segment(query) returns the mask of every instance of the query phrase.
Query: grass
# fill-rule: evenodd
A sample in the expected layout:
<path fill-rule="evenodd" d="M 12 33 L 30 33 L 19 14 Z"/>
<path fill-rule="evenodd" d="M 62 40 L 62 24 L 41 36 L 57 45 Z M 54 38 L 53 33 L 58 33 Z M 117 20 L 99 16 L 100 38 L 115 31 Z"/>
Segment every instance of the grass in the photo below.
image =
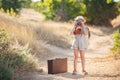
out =
<path fill-rule="evenodd" d="M 69 29 L 64 26 L 58 25 L 60 26 L 57 25 L 56 27 L 54 24 L 54 22 L 53 24 L 54 26 L 50 25 L 51 26 L 47 26 L 37 27 L 36 29 L 37 35 L 38 33 L 38 38 L 43 40 L 47 42 L 49 44 L 57 46 L 62 48 L 66 48 L 65 49 L 70 47 L 70 43 L 69 39 L 70 41 Z M 50 23 L 50 21 L 49 24 L 51 24 L 53 23 Z"/>
<path fill-rule="evenodd" d="M 33 38 L 34 40 L 35 35 L 34 37 L 34 33 L 32 27 L 27 26 L 25 27 L 24 25 L 20 25 L 23 23 L 18 23 L 17 21 L 15 22 L 14 18 L 8 17 L 8 18 L 3 17 L 6 16 L 5 14 L 2 18 L 2 14 L 1 16 L 0 22 L 0 26 L 8 32 L 10 33 L 11 37 L 15 37 L 20 40 L 22 40 L 22 42 L 28 42 L 29 41 L 30 42 Z"/>
<path fill-rule="evenodd" d="M 21 23 L 14 18 L 1 13 L 0 14 L 0 28 L 6 29 L 4 30 L 8 33 L 9 33 L 10 38 L 9 42 L 10 50 L 11 50 L 15 49 L 16 50 L 11 52 L 7 52 L 7 55 L 1 56 L 3 57 L 7 60 L 3 60 L 8 62 L 8 64 L 15 65 L 15 68 L 13 65 L 14 70 L 16 73 L 28 71 L 39 71 L 40 69 L 39 70 L 40 66 L 40 63 L 36 57 L 35 53 L 37 53 L 37 51 L 41 53 L 44 52 L 45 49 L 41 48 L 43 47 L 39 45 L 36 44 L 38 43 L 35 43 L 36 39 L 35 32 L 34 34 L 34 29 L 32 27 L 24 25 L 21 24 L 23 23 Z M 29 46 L 25 46 L 28 42 Z M 44 44 L 42 41 L 41 44 Z M 30 48 L 31 50 L 28 49 Z"/>
<path fill-rule="evenodd" d="M 0 28 L 3 28 L 4 29 L 10 34 L 11 40 L 12 45 L 17 46 L 20 44 L 21 45 L 26 45 L 24 44 L 29 43 L 31 48 L 33 48 L 33 49 L 37 47 L 39 50 L 40 52 L 40 50 L 43 51 L 43 49 L 39 44 L 39 48 L 38 46 L 35 41 L 36 41 L 36 36 L 34 30 L 34 28 L 27 24 L 25 24 L 19 21 L 15 18 L 11 17 L 1 13 L 0 16 Z M 44 43 L 39 40 L 40 43 L 43 44 L 44 44 Z"/>
<path fill-rule="evenodd" d="M 68 25 L 63 26 L 63 25 L 60 24 L 62 23 L 57 24 L 50 22 L 44 22 L 41 24 L 38 25 L 40 26 L 36 25 L 30 24 L 26 22 L 26 23 L 19 20 L 15 18 L 10 17 L 1 13 L 0 17 L 1 17 L 0 21 L 0 25 L 2 28 L 2 25 L 4 29 L 11 34 L 12 37 L 17 38 L 18 41 L 19 39 L 19 42 L 24 43 L 28 42 L 32 43 L 30 42 L 36 42 L 34 41 L 38 40 L 49 43 L 49 44 L 64 48 L 69 48 L 70 44 L 69 39 L 70 41 L 69 36 L 69 31 L 68 33 L 69 28 L 64 27 Z M 49 23 L 49 27 L 48 25 Z M 65 44 L 67 45 L 64 45 Z"/>
<path fill-rule="evenodd" d="M 25 65 L 21 67 L 21 71 L 18 66 L 18 70 L 19 68 L 20 72 L 23 71 L 29 70 L 36 69 L 36 66 L 40 66 L 39 62 L 37 61 L 41 56 L 45 56 L 43 54 L 49 53 L 53 53 L 52 52 L 44 48 L 44 45 L 49 44 L 60 47 L 65 48 L 69 48 L 70 46 L 70 40 L 68 30 L 69 32 L 69 28 L 67 28 L 60 23 L 60 25 L 56 25 L 51 22 L 48 22 L 49 24 L 51 23 L 51 26 L 49 26 L 45 23 L 40 25 L 40 26 L 35 25 L 25 22 L 21 21 L 14 17 L 11 17 L 2 13 L 0 13 L 0 28 L 6 29 L 5 30 L 8 34 L 9 32 L 10 38 L 10 48 L 13 49 L 17 49 L 17 52 L 13 52 L 13 54 L 10 54 L 11 58 L 14 58 L 17 54 L 20 60 L 14 61 L 16 62 L 23 61 L 24 64 L 24 57 L 26 60 Z M 24 50 L 24 49 L 27 46 L 24 46 L 28 43 L 30 47 L 30 49 L 31 49 L 29 53 L 26 52 L 30 50 Z M 36 58 L 36 54 L 38 58 L 37 60 Z M 22 51 L 18 49 L 23 49 L 23 50 Z M 38 67 L 37 68 L 39 71 Z M 57 26 L 59 27 L 56 27 Z M 24 70 L 25 69 L 27 70 Z"/>
<path fill-rule="evenodd" d="M 12 48 L 11 49 L 9 45 L 11 44 L 8 34 L 4 31 L 6 30 L 0 28 L 0 48 L 1 46 L 0 53 L 0 66 L 2 69 L 0 71 L 1 71 L 0 74 L 0 76 L 1 74 L 0 79 L 8 80 L 12 80 L 11 79 L 13 76 L 13 72 L 18 73 L 24 72 L 27 71 L 33 71 L 38 70 L 39 64 L 38 60 L 35 56 L 31 54 L 28 43 L 26 46 L 19 46 Z M 8 74 L 5 73 L 7 72 Z"/>

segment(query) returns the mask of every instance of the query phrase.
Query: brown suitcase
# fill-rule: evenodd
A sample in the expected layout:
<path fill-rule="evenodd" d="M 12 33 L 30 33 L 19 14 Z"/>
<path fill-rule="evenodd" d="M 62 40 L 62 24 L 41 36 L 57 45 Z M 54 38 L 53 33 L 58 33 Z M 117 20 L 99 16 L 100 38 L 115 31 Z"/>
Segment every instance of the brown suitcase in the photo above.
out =
<path fill-rule="evenodd" d="M 47 61 L 48 67 L 48 74 L 54 74 L 67 72 L 67 58 L 56 58 L 58 59 L 49 60 Z"/>

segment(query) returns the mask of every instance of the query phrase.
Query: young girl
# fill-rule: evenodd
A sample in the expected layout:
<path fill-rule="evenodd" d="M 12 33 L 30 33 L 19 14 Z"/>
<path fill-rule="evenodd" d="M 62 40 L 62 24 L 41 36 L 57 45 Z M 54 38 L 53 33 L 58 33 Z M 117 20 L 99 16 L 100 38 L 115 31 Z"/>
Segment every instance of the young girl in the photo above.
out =
<path fill-rule="evenodd" d="M 73 75 L 76 75 L 77 73 L 77 65 L 78 57 L 78 53 L 80 53 L 80 55 L 82 66 L 82 71 L 84 75 L 87 75 L 88 74 L 86 70 L 85 69 L 85 51 L 87 48 L 88 44 L 86 35 L 88 35 L 88 29 L 89 28 L 85 27 L 84 22 L 85 24 L 85 20 L 83 16 L 77 16 L 75 19 L 75 24 L 72 30 L 71 31 L 71 35 L 72 33 L 75 37 L 74 42 L 73 40 L 72 48 L 74 51 L 74 66 Z"/>

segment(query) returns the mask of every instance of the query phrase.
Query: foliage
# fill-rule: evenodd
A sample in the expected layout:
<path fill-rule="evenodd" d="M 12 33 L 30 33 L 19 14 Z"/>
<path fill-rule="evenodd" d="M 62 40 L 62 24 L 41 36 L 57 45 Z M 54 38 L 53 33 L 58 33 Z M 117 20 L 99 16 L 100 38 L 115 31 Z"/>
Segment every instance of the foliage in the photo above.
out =
<path fill-rule="evenodd" d="M 35 70 L 38 66 L 38 61 L 35 56 L 30 53 L 29 45 L 27 44 L 24 46 L 22 46 L 18 48 L 14 48 L 13 52 L 9 55 L 5 57 L 8 58 L 9 58 L 10 62 L 11 61 L 13 62 L 9 65 L 13 65 L 11 66 L 20 70 L 18 71 L 26 71 L 24 70 L 29 71 Z"/>
<path fill-rule="evenodd" d="M 24 8 L 30 8 L 30 4 L 33 2 L 30 0 L 21 0 L 21 6 Z"/>
<path fill-rule="evenodd" d="M 5 61 L 5 57 L 3 56 L 7 55 L 9 48 L 9 39 L 7 33 L 2 29 L 0 29 L 0 80 L 11 80 L 13 75 L 12 70 L 8 65 L 8 62 L 7 61 L 9 60 Z"/>
<path fill-rule="evenodd" d="M 13 74 L 13 72 L 11 68 L 10 67 L 2 66 L 5 65 L 0 63 L 0 65 L 3 65 L 1 66 L 0 67 L 0 80 L 12 80 Z"/>
<path fill-rule="evenodd" d="M 15 16 L 17 15 L 15 11 L 14 13 L 14 11 L 11 7 L 10 11 L 9 9 L 5 12 L 3 8 L 0 8 L 0 12 L 5 13 L 10 16 L 16 17 Z"/>
<path fill-rule="evenodd" d="M 83 15 L 83 16 L 87 17 L 87 22 L 92 24 L 101 25 L 111 25 L 111 20 L 118 16 L 120 13 L 120 2 L 116 2 L 113 0 L 44 0 L 44 1 L 42 0 L 37 2 L 33 2 L 30 0 L 0 0 L 0 7 L 4 9 L 5 12 L 10 13 L 11 13 L 11 8 L 13 9 L 12 12 L 19 12 L 19 10 L 23 7 L 27 8 L 31 7 L 35 9 L 45 15 L 46 19 L 50 19 L 58 21 L 60 20 L 61 21 L 68 21 L 74 18 L 79 15 Z"/>
<path fill-rule="evenodd" d="M 119 30 L 118 30 L 114 32 L 113 35 L 113 42 L 114 40 L 113 47 L 111 49 L 113 57 L 117 58 L 118 57 L 120 56 L 120 34 Z"/>
<path fill-rule="evenodd" d="M 18 13 L 21 9 L 22 7 L 29 8 L 32 1 L 30 0 L 0 0 L 0 8 L 3 8 L 6 13 L 7 11 L 7 13 L 11 11 L 11 8 L 13 12 Z"/>
<path fill-rule="evenodd" d="M 15 12 L 19 12 L 19 11 L 21 8 L 21 0 L 1 0 L 1 9 L 2 7 L 5 11 L 6 13 L 8 9 L 9 10 L 12 8 Z"/>
<path fill-rule="evenodd" d="M 120 8 L 119 10 L 120 2 L 114 2 L 114 0 L 44 0 L 44 2 L 39 2 L 41 1 L 33 3 L 30 5 L 37 10 L 45 15 L 47 19 L 58 20 L 63 20 L 67 21 L 72 19 L 79 15 L 83 15 L 83 16 L 87 17 L 87 21 L 90 23 L 98 25 L 110 25 L 110 21 L 118 15 L 120 14 Z"/>
<path fill-rule="evenodd" d="M 9 45 L 9 40 L 8 35 L 5 31 L 4 29 L 0 29 L 0 49 L 1 47 L 0 53 L 7 51 L 8 51 Z"/>
<path fill-rule="evenodd" d="M 5 12 L 3 8 L 0 8 L 0 12 L 4 12 L 3 13 Z"/>
<path fill-rule="evenodd" d="M 85 5 L 84 4 L 79 2 L 80 1 L 72 0 L 46 0 L 43 2 L 37 2 L 34 4 L 31 5 L 36 7 L 34 7 L 34 8 L 45 15 L 47 19 L 58 20 L 69 20 L 74 18 L 78 15 L 83 15 L 85 11 Z"/>
<path fill-rule="evenodd" d="M 10 40 L 7 33 L 6 33 L 5 30 L 2 29 L 0 29 L 0 78 L 1 78 L 1 75 L 2 75 L 2 78 L 5 78 L 4 80 L 10 80 L 10 79 L 6 79 L 6 78 L 11 78 L 13 75 L 12 74 L 13 74 L 13 72 L 17 72 L 17 73 L 22 71 L 33 71 L 33 70 L 36 70 L 39 65 L 38 65 L 38 61 L 36 57 L 30 53 L 29 45 L 28 44 L 24 46 L 19 46 L 20 47 L 14 48 L 15 47 L 11 48 L 9 47 L 10 46 Z M 0 79 L 0 80 L 3 80 L 3 79 Z M 6 73 L 7 72 L 7 73 Z M 7 76 L 7 77 L 6 76 Z M 6 78 L 5 78 L 6 77 Z"/>
<path fill-rule="evenodd" d="M 85 16 L 89 19 L 87 21 L 90 23 L 100 25 L 105 25 L 103 24 L 107 25 L 110 25 L 110 21 L 114 18 L 120 14 L 119 8 L 120 6 L 119 2 L 114 2 L 114 0 L 84 0 L 84 2 L 86 5 L 86 12 Z"/>

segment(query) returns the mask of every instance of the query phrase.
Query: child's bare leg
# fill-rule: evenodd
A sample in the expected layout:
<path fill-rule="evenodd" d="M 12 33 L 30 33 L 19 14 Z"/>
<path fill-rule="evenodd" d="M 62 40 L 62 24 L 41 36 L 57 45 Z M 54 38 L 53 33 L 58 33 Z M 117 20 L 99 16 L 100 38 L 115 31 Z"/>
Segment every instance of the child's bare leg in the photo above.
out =
<path fill-rule="evenodd" d="M 81 50 L 80 51 L 81 60 L 82 66 L 82 71 L 84 75 L 87 75 L 88 74 L 85 69 L 85 51 Z"/>
<path fill-rule="evenodd" d="M 80 54 L 82 66 L 82 71 L 85 71 L 85 55 L 84 57 L 85 53 L 83 50 L 80 50 Z"/>
<path fill-rule="evenodd" d="M 87 73 L 85 69 L 85 51 L 84 50 L 80 50 L 80 54 L 82 66 L 82 72 L 85 72 L 86 75 Z"/>
<path fill-rule="evenodd" d="M 76 49 L 74 49 L 74 72 L 78 71 L 77 70 L 77 66 L 78 56 L 78 50 Z"/>

